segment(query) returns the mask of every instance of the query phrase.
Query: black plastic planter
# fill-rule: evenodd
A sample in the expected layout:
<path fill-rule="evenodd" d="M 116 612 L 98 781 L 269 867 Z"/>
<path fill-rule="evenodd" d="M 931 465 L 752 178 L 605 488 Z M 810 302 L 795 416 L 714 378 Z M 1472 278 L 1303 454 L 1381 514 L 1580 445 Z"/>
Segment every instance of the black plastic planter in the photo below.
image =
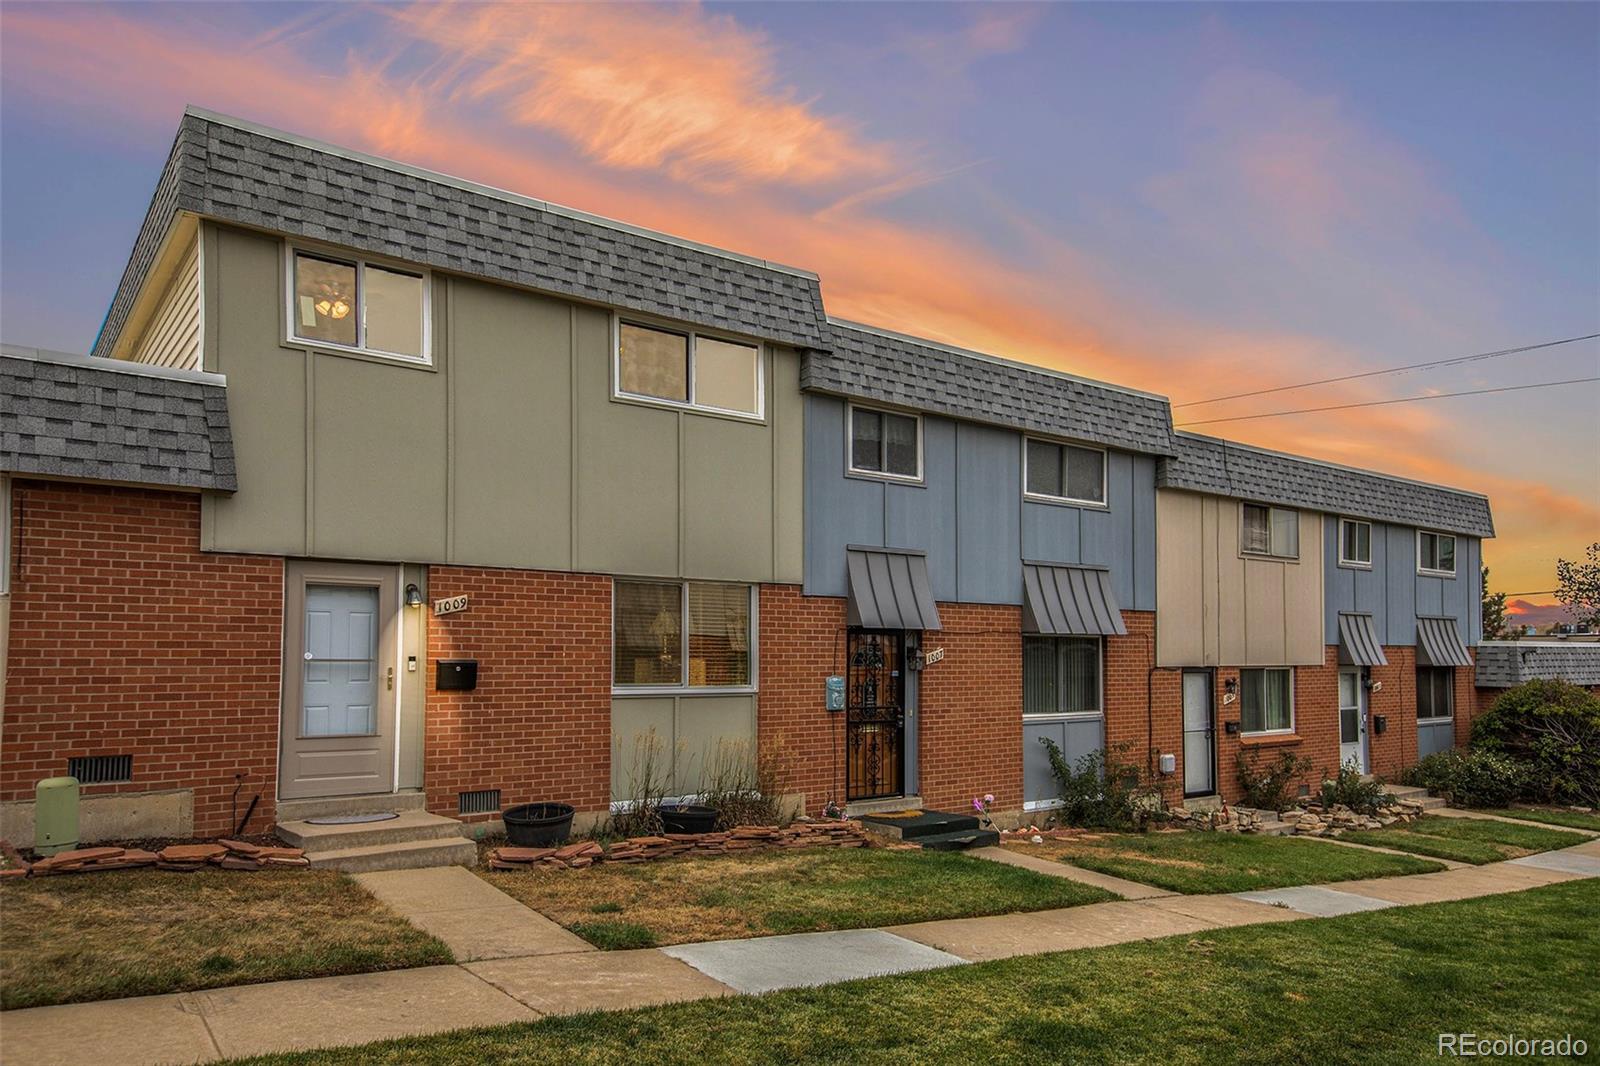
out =
<path fill-rule="evenodd" d="M 681 834 L 704 834 L 714 830 L 718 814 L 716 809 L 707 806 L 689 805 L 676 805 L 659 808 L 659 814 L 665 832 Z"/>
<path fill-rule="evenodd" d="M 509 808 L 502 814 L 508 839 L 512 845 L 522 847 L 545 847 L 564 843 L 568 840 L 575 809 L 569 804 L 546 802 L 520 805 Z"/>

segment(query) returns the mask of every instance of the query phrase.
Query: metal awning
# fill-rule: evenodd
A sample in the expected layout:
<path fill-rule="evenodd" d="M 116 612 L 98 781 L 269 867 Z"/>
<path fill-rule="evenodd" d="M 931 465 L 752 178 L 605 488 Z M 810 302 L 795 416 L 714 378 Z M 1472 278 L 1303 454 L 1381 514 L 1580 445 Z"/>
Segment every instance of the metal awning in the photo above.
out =
<path fill-rule="evenodd" d="M 1340 662 L 1351 665 L 1368 666 L 1387 666 L 1387 659 L 1376 633 L 1372 615 L 1365 613 L 1342 613 L 1338 615 L 1340 642 Z"/>
<path fill-rule="evenodd" d="M 891 549 L 859 548 L 847 547 L 848 595 L 848 624 L 854 627 L 895 630 L 938 630 L 942 627 L 932 590 L 924 553 Z"/>
<path fill-rule="evenodd" d="M 1127 631 L 1111 582 L 1109 571 L 1103 568 L 1031 563 L 1023 565 L 1023 626 L 1025 632 L 1055 635 L 1126 635 Z"/>
<path fill-rule="evenodd" d="M 1423 665 L 1445 667 L 1464 667 L 1473 665 L 1467 648 L 1461 638 L 1454 618 L 1442 617 L 1418 617 L 1418 662 Z"/>

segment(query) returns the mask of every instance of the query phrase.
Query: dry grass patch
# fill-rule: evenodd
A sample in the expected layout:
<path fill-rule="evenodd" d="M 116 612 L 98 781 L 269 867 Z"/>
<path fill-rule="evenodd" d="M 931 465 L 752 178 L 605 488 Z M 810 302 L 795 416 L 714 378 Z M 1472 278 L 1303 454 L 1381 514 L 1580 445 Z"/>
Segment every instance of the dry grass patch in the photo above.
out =
<path fill-rule="evenodd" d="M 1098 889 L 961 854 L 872 848 L 802 850 L 661 861 L 634 865 L 596 866 L 579 872 L 534 868 L 526 872 L 479 871 L 488 882 L 603 948 L 627 948 L 799 932 L 882 926 L 910 922 L 1064 907 L 1116 898 Z"/>
<path fill-rule="evenodd" d="M 12 880 L 0 887 L 0 1008 L 9 1009 L 452 962 L 448 947 L 388 910 L 351 879 L 334 871 L 294 870 L 241 873 L 211 869 L 187 875 L 147 869 Z"/>

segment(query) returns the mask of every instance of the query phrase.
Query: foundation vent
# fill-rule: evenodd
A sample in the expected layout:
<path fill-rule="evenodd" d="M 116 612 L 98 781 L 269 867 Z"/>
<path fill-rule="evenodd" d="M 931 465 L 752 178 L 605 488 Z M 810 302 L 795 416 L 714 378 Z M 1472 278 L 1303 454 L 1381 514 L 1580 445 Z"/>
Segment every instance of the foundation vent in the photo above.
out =
<path fill-rule="evenodd" d="M 75 778 L 82 784 L 118 783 L 131 781 L 132 754 L 77 757 L 69 758 L 68 775 Z"/>
<path fill-rule="evenodd" d="M 498 788 L 458 793 L 458 813 L 463 815 L 499 812 L 501 802 L 501 792 Z"/>

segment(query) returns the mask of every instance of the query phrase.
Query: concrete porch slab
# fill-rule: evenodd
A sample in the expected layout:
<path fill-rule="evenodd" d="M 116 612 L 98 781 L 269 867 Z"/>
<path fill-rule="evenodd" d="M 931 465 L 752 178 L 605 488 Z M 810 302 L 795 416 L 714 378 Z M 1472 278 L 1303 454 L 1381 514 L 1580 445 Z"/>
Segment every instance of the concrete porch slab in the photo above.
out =
<path fill-rule="evenodd" d="M 420 928 L 444 941 L 459 962 L 577 952 L 592 952 L 597 949 L 547 917 L 527 907 L 461 866 L 386 871 L 354 875 L 356 880 L 382 902 Z"/>
<path fill-rule="evenodd" d="M 1002 847 L 995 846 L 972 849 L 969 853 L 990 860 L 1104 889 L 1127 899 L 1144 899 L 1176 895 L 1166 890 L 1109 875 L 1084 869 L 1044 857 Z"/>
<path fill-rule="evenodd" d="M 659 950 L 741 993 L 761 993 L 781 989 L 822 985 L 856 979 L 959 965 L 965 959 L 883 930 L 867 929 L 812 933 L 671 946 Z"/>
<path fill-rule="evenodd" d="M 616 1010 L 730 995 L 734 989 L 656 948 L 494 960 L 469 964 L 466 969 L 544 1015 L 567 1014 L 596 1010 Z"/>
<path fill-rule="evenodd" d="M 174 994 L 6 1011 L 0 1018 L 0 1049 L 6 1062 L 42 1066 L 79 1066 L 86 1063 L 116 1063 L 120 1066 L 149 1066 L 210 1061 L 220 1056 L 192 994 Z"/>
<path fill-rule="evenodd" d="M 1585 877 L 1600 877 L 1600 857 L 1584 854 L 1572 849 L 1542 853 L 1523 857 L 1510 861 L 1514 864 L 1546 870 L 1570 873 Z"/>
<path fill-rule="evenodd" d="M 1333 917 L 1397 906 L 1394 902 L 1354 893 L 1340 891 L 1322 886 L 1299 886 L 1276 889 L 1237 893 L 1235 898 L 1265 905 L 1288 908 L 1313 917 Z"/>

